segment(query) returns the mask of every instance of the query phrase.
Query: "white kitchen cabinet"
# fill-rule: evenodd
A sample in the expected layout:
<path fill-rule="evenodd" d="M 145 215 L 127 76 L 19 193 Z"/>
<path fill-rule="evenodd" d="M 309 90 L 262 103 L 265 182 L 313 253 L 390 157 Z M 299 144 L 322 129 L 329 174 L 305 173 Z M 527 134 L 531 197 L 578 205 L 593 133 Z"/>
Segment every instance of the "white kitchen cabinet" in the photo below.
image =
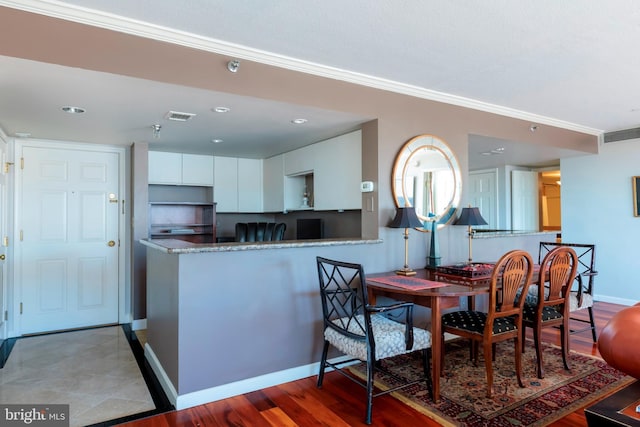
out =
<path fill-rule="evenodd" d="M 213 186 L 214 182 L 214 167 L 213 156 L 207 155 L 183 154 L 182 157 L 182 185 Z"/>
<path fill-rule="evenodd" d="M 182 182 L 182 154 L 178 153 L 163 152 L 149 151 L 148 156 L 148 183 L 153 184 L 180 185 Z"/>
<path fill-rule="evenodd" d="M 183 185 L 208 186 L 213 186 L 213 156 L 163 152 L 149 151 L 148 156 L 149 163 L 148 170 L 148 184 Z"/>
<path fill-rule="evenodd" d="M 238 211 L 245 213 L 258 213 L 263 212 L 263 186 L 262 182 L 263 178 L 263 159 L 252 159 L 238 158 L 237 180 L 238 184 L 237 193 L 238 191 Z"/>
<path fill-rule="evenodd" d="M 361 131 L 356 131 L 317 143 L 317 149 L 315 153 L 314 178 L 314 210 L 338 210 L 361 209 L 362 205 L 362 197 L 360 189 L 360 184 L 362 180 L 362 140 Z"/>
<path fill-rule="evenodd" d="M 263 159 L 253 159 L 222 157 L 214 156 L 214 200 L 217 204 L 217 212 L 234 213 L 263 213 L 263 187 L 262 183 L 263 175 Z"/>
<path fill-rule="evenodd" d="M 284 155 L 278 155 L 263 160 L 263 204 L 264 212 L 281 212 L 285 210 L 284 199 Z"/>
<path fill-rule="evenodd" d="M 216 209 L 218 213 L 231 213 L 238 212 L 238 158 L 214 156 L 214 200 L 217 204 Z"/>
<path fill-rule="evenodd" d="M 313 144 L 308 146 L 285 153 L 284 154 L 284 168 L 286 176 L 295 175 L 300 175 L 313 172 L 318 148 L 318 144 Z"/>

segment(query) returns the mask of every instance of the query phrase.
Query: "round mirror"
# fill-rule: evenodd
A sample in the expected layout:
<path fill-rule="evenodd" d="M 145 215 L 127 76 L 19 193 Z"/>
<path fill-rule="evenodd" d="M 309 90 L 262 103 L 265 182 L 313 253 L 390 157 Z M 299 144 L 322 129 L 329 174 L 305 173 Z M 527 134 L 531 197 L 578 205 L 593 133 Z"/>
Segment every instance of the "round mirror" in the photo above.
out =
<path fill-rule="evenodd" d="M 397 207 L 413 206 L 419 219 L 425 223 L 425 227 L 418 230 L 426 231 L 431 227 L 426 224 L 435 220 L 439 228 L 443 227 L 453 219 L 461 198 L 461 176 L 458 162 L 454 154 L 444 141 L 432 135 L 419 135 L 408 141 L 402 148 L 396 157 L 392 175 L 392 186 L 395 203 Z"/>

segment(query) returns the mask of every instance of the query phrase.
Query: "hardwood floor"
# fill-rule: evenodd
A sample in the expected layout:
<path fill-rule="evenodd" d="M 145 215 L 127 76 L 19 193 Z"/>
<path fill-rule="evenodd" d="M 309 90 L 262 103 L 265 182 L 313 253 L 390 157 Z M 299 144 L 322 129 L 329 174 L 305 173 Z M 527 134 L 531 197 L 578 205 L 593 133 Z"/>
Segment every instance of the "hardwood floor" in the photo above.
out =
<path fill-rule="evenodd" d="M 339 374 L 329 373 L 325 378 L 323 389 L 317 389 L 315 376 L 183 410 L 170 412 L 131 422 L 123 425 L 129 427 L 233 426 L 249 426 L 253 427 L 268 426 L 352 426 L 365 425 L 363 421 L 365 410 L 365 394 L 364 390 Z M 373 424 L 380 426 L 438 426 L 439 424 L 390 396 L 382 396 L 374 400 Z M 585 354 L 600 356 L 596 345 L 592 342 L 590 330 L 571 336 L 571 350 Z M 597 302 L 595 308 L 596 321 L 598 332 L 603 328 L 612 315 L 626 306 Z M 584 407 L 552 424 L 556 426 L 586 426 Z M 559 333 L 555 330 L 544 330 L 543 340 L 559 345 Z M 580 315 L 587 319 L 587 310 L 581 310 Z"/>

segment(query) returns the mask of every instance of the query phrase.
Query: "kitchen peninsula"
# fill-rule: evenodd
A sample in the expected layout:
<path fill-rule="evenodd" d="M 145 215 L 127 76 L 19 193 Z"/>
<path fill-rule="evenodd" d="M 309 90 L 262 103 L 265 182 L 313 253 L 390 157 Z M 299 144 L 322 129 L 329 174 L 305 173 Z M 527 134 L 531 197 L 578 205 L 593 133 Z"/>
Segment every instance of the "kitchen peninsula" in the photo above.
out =
<path fill-rule="evenodd" d="M 153 368 L 169 398 L 177 409 L 185 408 L 296 379 L 316 375 L 322 340 L 322 325 L 315 256 L 324 256 L 351 260 L 368 259 L 381 264 L 379 239 L 353 239 L 294 240 L 277 242 L 200 244 L 175 239 L 141 240 L 147 249 L 147 340 L 145 356 Z"/>

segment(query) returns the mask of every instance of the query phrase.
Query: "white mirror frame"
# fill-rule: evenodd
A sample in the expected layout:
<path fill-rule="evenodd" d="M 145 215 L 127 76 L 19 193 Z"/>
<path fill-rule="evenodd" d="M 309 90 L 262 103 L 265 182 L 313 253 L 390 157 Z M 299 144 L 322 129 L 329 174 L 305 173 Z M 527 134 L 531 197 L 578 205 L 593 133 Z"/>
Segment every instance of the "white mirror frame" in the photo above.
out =
<path fill-rule="evenodd" d="M 410 139 L 397 154 L 392 173 L 392 190 L 396 207 L 412 206 L 416 194 L 421 194 L 423 190 L 416 192 L 413 188 L 413 184 L 416 167 L 420 171 L 437 171 L 444 174 L 446 183 L 444 189 L 445 193 L 439 195 L 437 212 L 433 212 L 434 216 L 430 216 L 421 209 L 417 208 L 416 213 L 423 223 L 429 223 L 435 219 L 438 228 L 442 228 L 454 219 L 456 210 L 460 202 L 462 185 L 460 168 L 456 157 L 448 145 L 438 137 L 427 134 L 423 134 Z M 429 231 L 430 225 L 417 229 L 421 231 Z M 429 160 L 427 165 L 421 165 L 425 160 Z"/>

